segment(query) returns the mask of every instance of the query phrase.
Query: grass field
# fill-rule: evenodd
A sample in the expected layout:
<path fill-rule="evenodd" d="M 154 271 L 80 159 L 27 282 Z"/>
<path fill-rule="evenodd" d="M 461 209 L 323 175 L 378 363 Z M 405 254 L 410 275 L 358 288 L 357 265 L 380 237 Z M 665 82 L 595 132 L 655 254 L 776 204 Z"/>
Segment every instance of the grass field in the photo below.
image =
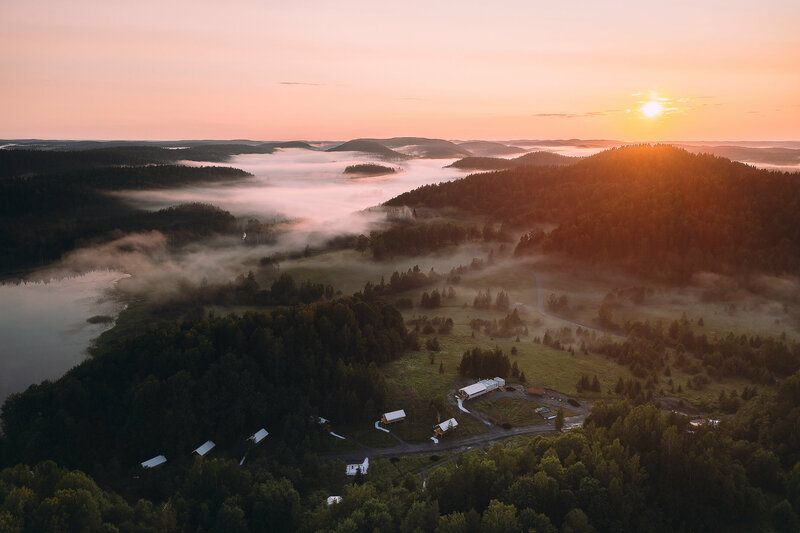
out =
<path fill-rule="evenodd" d="M 627 368 L 596 354 L 571 353 L 534 343 L 533 338 L 566 325 L 562 320 L 540 313 L 538 309 L 539 289 L 545 299 L 550 294 L 567 296 L 569 308 L 557 314 L 583 324 L 594 325 L 599 307 L 609 292 L 637 286 L 648 287 L 646 297 L 637 303 L 628 297 L 617 298 L 613 312 L 616 323 L 632 320 L 662 321 L 666 325 L 685 314 L 694 324 L 702 316 L 705 325 L 696 325 L 695 331 L 712 337 L 729 333 L 768 336 L 785 334 L 788 339 L 800 339 L 798 312 L 791 301 L 782 301 L 778 290 L 766 295 L 745 291 L 731 292 L 729 300 L 707 299 L 708 286 L 669 287 L 637 279 L 619 272 L 587 269 L 540 257 L 511 262 L 498 246 L 480 243 L 445 249 L 441 253 L 420 257 L 402 258 L 392 262 L 373 262 L 368 253 L 338 251 L 285 262 L 280 268 L 298 277 L 331 284 L 345 293 L 361 290 L 367 281 L 378 282 L 396 270 L 404 271 L 418 264 L 425 273 L 433 267 L 442 275 L 458 265 L 469 265 L 473 256 L 486 261 L 485 269 L 466 272 L 455 287 L 455 298 L 443 298 L 441 307 L 434 310 L 422 309 L 418 306 L 422 292 L 448 288 L 444 283 L 393 295 L 389 299 L 411 298 L 416 307 L 402 312 L 406 322 L 423 315 L 453 318 L 454 328 L 447 334 L 418 335 L 422 344 L 431 337 L 436 337 L 441 347 L 430 364 L 429 351 L 410 352 L 404 357 L 383 367 L 389 388 L 389 408 L 410 410 L 409 420 L 391 429 L 400 437 L 411 442 L 426 440 L 436 422 L 454 416 L 462 423 L 458 411 L 452 408 L 436 410 L 431 403 L 442 405 L 447 394 L 471 381 L 458 376 L 457 367 L 464 351 L 477 347 L 486 349 L 498 347 L 516 362 L 528 385 L 554 389 L 567 394 L 578 395 L 576 385 L 581 376 L 599 377 L 601 393 L 580 393 L 581 398 L 616 398 L 613 389 L 619 378 L 629 379 L 633 376 Z M 516 307 L 528 330 L 528 335 L 517 338 L 493 338 L 480 331 L 473 332 L 469 324 L 472 319 L 499 320 L 507 313 L 494 310 L 476 310 L 472 305 L 477 292 L 488 290 L 495 296 L 500 289 L 506 291 L 512 306 Z M 656 387 L 656 395 L 663 388 L 665 394 L 679 396 L 693 403 L 713 403 L 721 391 L 739 390 L 752 383 L 739 379 L 714 380 L 701 391 L 687 389 L 686 384 L 690 376 L 673 369 L 673 383 L 682 387 L 682 392 L 670 393 L 666 376 Z M 476 434 L 484 431 L 480 424 L 465 416 L 459 434 Z M 495 250 L 495 264 L 488 264 L 489 249 Z M 541 288 L 537 287 L 533 270 L 537 273 Z"/>
<path fill-rule="evenodd" d="M 534 411 L 541 405 L 521 398 L 501 398 L 496 400 L 487 399 L 477 400 L 472 404 L 471 409 L 483 415 L 489 420 L 497 425 L 509 424 L 513 427 L 518 427 L 536 425 L 545 425 L 545 420 Z"/>

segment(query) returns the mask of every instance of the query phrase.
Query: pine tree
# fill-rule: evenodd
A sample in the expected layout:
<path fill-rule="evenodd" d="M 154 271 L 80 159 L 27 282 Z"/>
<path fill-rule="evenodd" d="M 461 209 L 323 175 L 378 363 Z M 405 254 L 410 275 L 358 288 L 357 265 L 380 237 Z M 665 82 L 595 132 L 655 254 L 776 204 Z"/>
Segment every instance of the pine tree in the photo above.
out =
<path fill-rule="evenodd" d="M 564 414 L 563 410 L 560 406 L 559 408 L 554 423 L 556 431 L 560 432 L 563 430 L 564 422 Z"/>

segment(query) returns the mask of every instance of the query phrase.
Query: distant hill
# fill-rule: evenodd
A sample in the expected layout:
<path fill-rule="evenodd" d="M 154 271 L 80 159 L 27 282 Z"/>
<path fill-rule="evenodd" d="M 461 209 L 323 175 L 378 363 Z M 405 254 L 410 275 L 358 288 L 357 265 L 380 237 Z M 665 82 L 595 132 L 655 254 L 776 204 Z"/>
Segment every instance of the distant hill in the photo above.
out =
<path fill-rule="evenodd" d="M 467 170 L 503 170 L 523 166 L 570 165 L 584 158 L 565 156 L 551 152 L 541 151 L 525 154 L 516 158 L 510 159 L 486 157 L 467 157 L 457 161 L 447 166 Z"/>
<path fill-rule="evenodd" d="M 83 169 L 122 166 L 134 166 L 175 163 L 181 160 L 219 162 L 227 162 L 233 155 L 248 154 L 269 154 L 280 148 L 301 148 L 311 150 L 315 149 L 303 141 L 290 141 L 255 144 L 222 144 L 218 143 L 198 144 L 185 148 L 166 148 L 149 144 L 116 144 L 108 147 L 103 143 L 90 143 L 103 147 L 89 148 L 87 144 L 79 144 L 83 148 L 77 150 L 16 148 L 0 150 L 0 178 L 6 177 Z M 62 146 L 74 146 L 68 143 Z"/>
<path fill-rule="evenodd" d="M 431 159 L 442 159 L 462 157 L 472 155 L 468 150 L 450 141 L 442 139 L 434 139 L 419 137 L 396 137 L 385 139 L 368 139 L 393 149 L 402 149 L 403 152 L 411 154 L 416 157 Z"/>
<path fill-rule="evenodd" d="M 613 148 L 568 166 L 524 166 L 489 174 L 477 174 L 456 181 L 423 187 L 391 199 L 386 205 L 399 206 L 458 207 L 524 230 L 543 220 L 558 225 L 551 233 L 532 235 L 520 245 L 523 252 L 530 248 L 561 253 L 591 263 L 617 262 L 642 275 L 670 281 L 687 281 L 694 271 L 737 272 L 759 271 L 799 273 L 800 265 L 800 177 L 796 174 L 764 171 L 710 155 L 696 155 L 668 145 Z"/>
<path fill-rule="evenodd" d="M 735 160 L 760 164 L 785 165 L 800 165 L 800 149 L 789 148 L 785 147 L 753 147 L 722 145 L 718 146 L 712 146 L 685 144 L 680 144 L 679 146 L 693 153 L 707 153 Z"/>
<path fill-rule="evenodd" d="M 465 149 L 475 156 L 486 157 L 509 155 L 522 153 L 527 151 L 526 149 L 515 146 L 509 146 L 498 142 L 482 141 L 471 141 L 458 143 L 459 146 Z"/>
<path fill-rule="evenodd" d="M 345 174 L 355 175 L 353 177 L 359 177 L 376 176 L 394 173 L 396 170 L 392 167 L 371 163 L 365 163 L 363 164 L 359 164 L 347 166 L 344 171 Z"/>
<path fill-rule="evenodd" d="M 410 159 L 408 155 L 395 151 L 380 143 L 372 140 L 362 139 L 355 139 L 327 149 L 328 152 L 351 151 L 374 154 L 388 160 L 395 160 Z"/>
<path fill-rule="evenodd" d="M 567 146 L 583 148 L 608 148 L 617 147 L 627 144 L 623 141 L 600 139 L 541 139 L 537 140 L 525 139 L 508 140 L 508 143 L 519 146 Z"/>

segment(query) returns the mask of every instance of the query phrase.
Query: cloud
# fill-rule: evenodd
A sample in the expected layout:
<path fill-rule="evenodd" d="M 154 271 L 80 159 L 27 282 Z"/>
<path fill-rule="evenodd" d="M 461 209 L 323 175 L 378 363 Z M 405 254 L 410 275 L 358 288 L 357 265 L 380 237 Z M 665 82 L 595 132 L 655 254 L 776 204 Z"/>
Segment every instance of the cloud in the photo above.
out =
<path fill-rule="evenodd" d="M 608 109 L 610 110 L 593 111 L 578 113 L 537 113 L 532 116 L 536 117 L 565 118 L 586 118 L 606 116 L 619 112 L 621 110 L 613 109 Z"/>
<path fill-rule="evenodd" d="M 297 81 L 280 81 L 279 84 L 284 85 L 310 86 L 323 86 L 326 84 L 320 83 L 301 82 Z"/>

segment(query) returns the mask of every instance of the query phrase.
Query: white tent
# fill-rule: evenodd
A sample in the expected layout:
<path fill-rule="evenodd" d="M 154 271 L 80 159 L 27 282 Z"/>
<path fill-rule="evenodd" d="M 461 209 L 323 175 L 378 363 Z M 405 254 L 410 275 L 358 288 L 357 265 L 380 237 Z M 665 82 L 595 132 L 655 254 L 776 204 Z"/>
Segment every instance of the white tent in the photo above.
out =
<path fill-rule="evenodd" d="M 201 456 L 205 455 L 215 447 L 215 443 L 209 440 L 193 451 L 196 453 Z"/>

